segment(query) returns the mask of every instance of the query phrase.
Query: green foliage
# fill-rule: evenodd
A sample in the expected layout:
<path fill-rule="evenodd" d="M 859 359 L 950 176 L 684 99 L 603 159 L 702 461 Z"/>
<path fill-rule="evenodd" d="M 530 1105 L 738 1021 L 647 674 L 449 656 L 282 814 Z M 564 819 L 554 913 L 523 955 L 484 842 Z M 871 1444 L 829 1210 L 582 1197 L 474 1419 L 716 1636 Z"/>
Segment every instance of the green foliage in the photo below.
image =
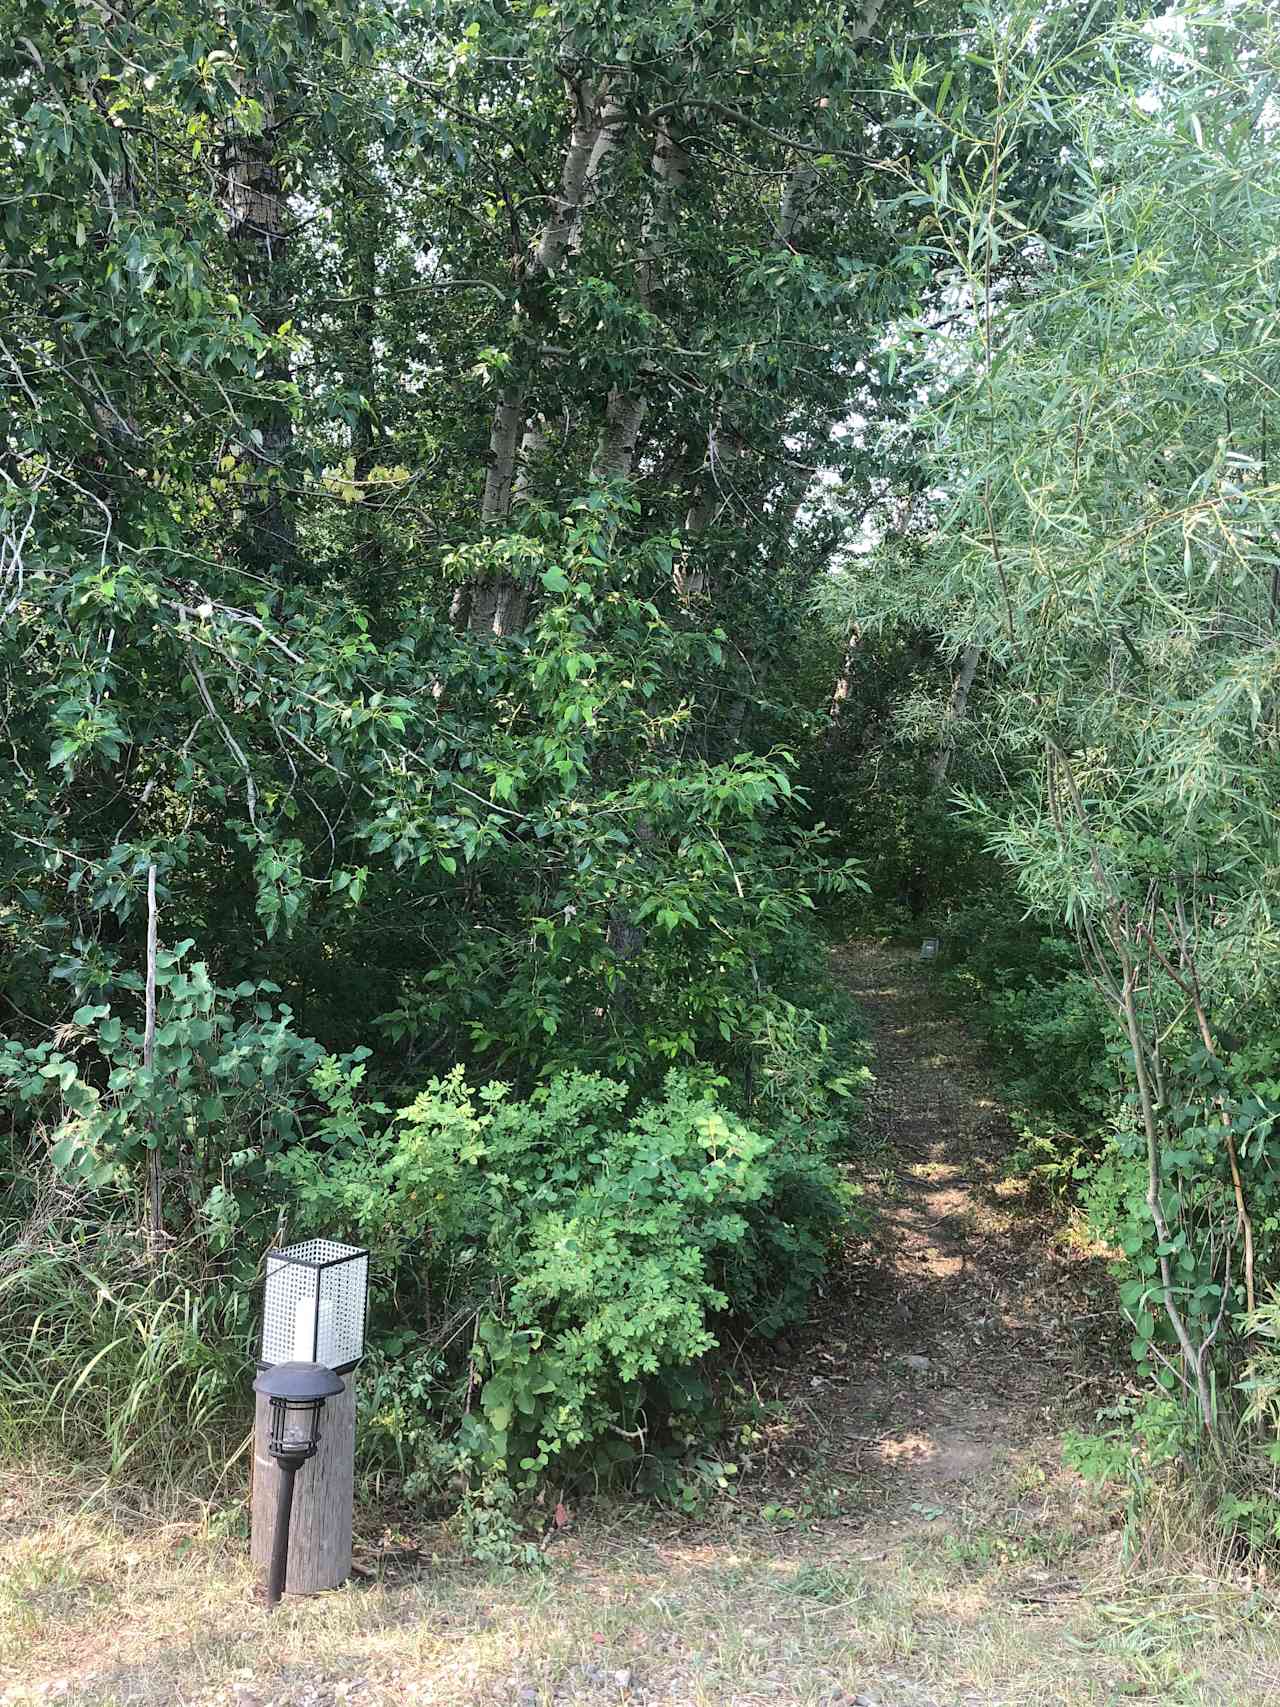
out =
<path fill-rule="evenodd" d="M 1270 463 L 1280 344 L 1273 291 L 1258 274 L 1280 207 L 1273 129 L 1256 97 L 1280 63 L 1274 15 L 1210 2 L 1154 24 L 1121 16 L 1068 45 L 1045 37 L 1039 7 L 975 9 L 974 53 L 997 81 L 998 122 L 975 125 L 966 88 L 920 59 L 899 72 L 925 123 L 949 126 L 954 145 L 920 174 L 921 229 L 963 308 L 945 327 L 915 322 L 917 374 L 928 397 L 917 420 L 921 488 L 937 494 L 937 512 L 912 526 L 914 554 L 890 540 L 870 568 L 905 571 L 878 599 L 879 620 L 934 628 L 948 656 L 980 654 L 989 688 L 970 730 L 971 769 L 957 777 L 958 808 L 1017 884 L 1033 965 L 978 977 L 995 1040 L 1012 1045 L 1015 1088 L 1030 1106 L 1030 1139 L 1078 1176 L 1093 1219 L 1125 1252 L 1121 1296 L 1140 1370 L 1171 1393 L 1191 1395 L 1206 1432 L 1228 1426 L 1224 1401 L 1243 1350 L 1241 1314 L 1257 1278 L 1274 1271 L 1273 1062 L 1276 1038 L 1276 544 L 1279 503 Z M 1009 182 L 1016 137 L 1050 124 L 1059 134 L 1061 173 L 1048 203 L 1030 223 Z M 1076 970 L 1043 944 L 1074 935 Z"/>
<path fill-rule="evenodd" d="M 375 1499 L 391 1492 L 424 1504 L 447 1493 L 446 1508 L 453 1508 L 453 1483 L 459 1468 L 457 1447 L 453 1437 L 456 1414 L 463 1404 L 465 1380 L 455 1381 L 449 1357 L 449 1337 L 401 1325 L 383 1325 L 374 1333 L 374 1341 L 362 1366 L 358 1388 L 357 1460 L 364 1486 Z"/>
<path fill-rule="evenodd" d="M 1250 1337 L 1250 1357 L 1241 1387 L 1247 1395 L 1246 1422 L 1257 1425 L 1266 1440 L 1273 1442 L 1280 1439 L 1280 1357 L 1277 1353 L 1277 1344 L 1280 1340 L 1280 1294 L 1273 1285 L 1268 1295 L 1247 1318 L 1245 1326 Z"/>
<path fill-rule="evenodd" d="M 1085 1435 L 1070 1431 L 1064 1436 L 1064 1457 L 1086 1480 L 1094 1482 L 1126 1476 L 1137 1477 L 1154 1474 L 1173 1465 L 1195 1445 L 1185 1409 L 1166 1397 L 1151 1395 L 1138 1401 L 1123 1400 L 1099 1413 L 1098 1421 L 1108 1424 L 1101 1434 Z"/>
<path fill-rule="evenodd" d="M 146 24 L 73 6 L 70 24 L 9 0 L 0 77 L 0 147 L 18 190 L 4 207 L 1 305 L 14 351 L 0 495 L 0 644 L 22 689 L 5 700 L 2 720 L 21 762 L 4 785 L 3 988 L 38 1025 L 67 1018 L 48 970 L 81 940 L 112 943 L 137 967 L 144 873 L 158 866 L 164 940 L 194 939 L 221 983 L 274 981 L 308 1033 L 339 1053 L 364 1044 L 411 1082 L 467 1056 L 531 1081 L 550 1066 L 588 1066 L 659 1081 L 668 1064 L 714 1055 L 740 1072 L 765 1023 L 752 1007 L 761 957 L 802 907 L 821 846 L 789 822 L 795 711 L 763 686 L 804 667 L 795 621 L 833 530 L 812 528 L 792 563 L 778 518 L 800 500 L 794 446 L 883 389 L 855 363 L 907 283 L 894 270 L 894 218 L 860 193 L 811 221 L 807 242 L 779 250 L 775 206 L 795 163 L 778 120 L 821 132 L 832 181 L 852 182 L 848 129 L 817 92 L 868 79 L 834 3 L 799 28 L 780 5 L 728 24 L 714 5 L 589 18 L 571 5 L 394 14 L 383 5 L 207 11 L 173 0 Z M 571 265 L 535 279 L 525 264 L 573 130 L 563 74 L 567 39 L 583 86 L 627 63 L 626 121 L 594 219 L 577 231 Z M 632 290 L 655 210 L 647 113 L 693 94 L 708 130 L 673 220 L 669 278 L 642 308 Z M 492 392 L 517 381 L 547 444 L 511 513 L 483 513 Z M 651 442 L 626 482 L 605 483 L 594 465 L 610 396 L 630 381 L 644 389 Z M 497 583 L 519 591 L 526 618 L 501 636 L 458 620 L 454 602 Z M 759 157 L 750 188 L 715 166 L 728 142 Z M 692 506 L 730 490 L 696 538 L 685 535 Z M 744 85 L 739 66 L 762 43 L 769 70 Z M 674 571 L 692 564 L 705 590 L 678 597 Z M 727 484 L 718 460 L 751 443 Z M 812 345 L 819 314 L 831 348 Z"/>
<path fill-rule="evenodd" d="M 1093 1172 L 1124 1098 L 1124 1062 L 1107 1007 L 1090 981 L 1080 972 L 1077 946 L 1042 919 L 1029 916 L 1006 867 L 989 869 L 986 884 L 950 917 L 945 944 L 945 964 L 949 985 L 986 1041 L 999 1073 L 1002 1094 L 1021 1139 L 1013 1164 L 1054 1192 L 1067 1192 Z M 1114 1229 L 1099 1224 L 1099 1236 L 1110 1239 Z"/>
<path fill-rule="evenodd" d="M 918 198 L 955 130 L 947 89 L 985 136 L 994 80 L 968 34 L 937 67 L 938 17 L 885 7 L 860 33 L 842 0 L 728 10 L 716 0 L 594 9 L 566 0 L 494 4 L 111 7 L 0 0 L 0 312 L 5 409 L 0 429 L 0 778 L 0 1061 L 13 1172 L 26 1204 L 73 1184 L 85 1226 L 133 1236 L 149 1171 L 159 1173 L 167 1238 L 192 1239 L 217 1320 L 279 1223 L 339 1221 L 371 1238 L 386 1281 L 363 1421 L 369 1473 L 438 1483 L 458 1449 L 475 1472 L 466 1516 L 477 1546 L 509 1545 L 510 1487 L 573 1452 L 638 1459 L 659 1416 L 702 1419 L 710 1400 L 694 1368 L 727 1320 L 772 1333 L 797 1316 L 846 1206 L 834 1169 L 863 1074 L 863 1042 L 825 985 L 813 913 L 861 894 L 881 830 L 870 813 L 840 842 L 797 790 L 830 646 L 813 619 L 814 590 L 879 476 L 854 417 L 882 432 L 917 406 L 887 326 L 951 297 L 951 262 L 928 248 Z M 1062 177 L 1059 143 L 1040 126 L 1009 167 L 1010 204 L 1029 220 Z M 147 875 L 159 906 L 155 1061 L 143 1064 Z M 389 1135 L 384 1116 L 431 1083 Z M 172 1273 L 138 1313 L 176 1298 Z M 905 804 L 892 841 L 914 846 Z M 502 1074 L 510 1094 L 465 1090 Z"/>
<path fill-rule="evenodd" d="M 467 1370 L 477 1400 L 463 1419 L 459 1448 L 482 1476 L 500 1472 L 526 1492 L 558 1461 L 593 1462 L 599 1471 L 639 1469 L 649 1433 L 672 1414 L 706 1401 L 691 1368 L 717 1346 L 717 1325 L 732 1316 L 773 1332 L 798 1316 L 844 1215 L 846 1193 L 832 1164 L 796 1131 L 769 1138 L 721 1106 L 712 1087 L 672 1073 L 661 1096 L 628 1113 L 626 1087 L 595 1074 L 560 1075 L 519 1102 L 500 1084 L 472 1091 L 459 1071 L 431 1084 L 381 1135 L 337 1140 L 324 1155 L 294 1147 L 274 1164 L 307 1224 L 347 1227 L 373 1248 L 376 1269 L 431 1299 L 449 1318 L 472 1323 Z M 372 1408 L 387 1408 L 381 1388 Z"/>
<path fill-rule="evenodd" d="M 191 942 L 156 957 L 157 1020 L 151 1066 L 144 1064 L 144 1030 L 121 1019 L 137 1011 L 140 980 L 130 972 L 115 976 L 100 966 L 94 972 L 94 994 L 108 999 L 83 1003 L 55 1038 L 31 1045 L 0 1038 L 0 1095 L 22 1119 L 58 1177 L 93 1188 L 101 1205 L 128 1198 L 138 1185 L 148 1152 L 158 1152 L 162 1182 L 171 1179 L 178 1195 L 167 1198 L 167 1219 L 176 1231 L 200 1234 L 212 1253 L 230 1249 L 242 1228 L 260 1236 L 276 1219 L 267 1201 L 271 1159 L 305 1134 L 329 1141 L 348 1132 L 355 1117 L 351 1093 L 363 1077 L 365 1049 L 339 1061 L 291 1029 L 291 1010 L 264 999 L 279 991 L 266 980 L 218 990 L 202 962 L 183 967 Z"/>
<path fill-rule="evenodd" d="M 830 827 L 833 852 L 858 857 L 868 890 L 866 903 L 843 897 L 832 910 L 841 920 L 853 913 L 894 929 L 920 928 L 921 921 L 950 932 L 952 914 L 963 914 L 975 890 L 990 882 L 990 863 L 973 828 L 949 812 L 947 799 L 931 787 L 930 768 L 941 735 L 937 707 L 950 673 L 934 636 L 905 622 L 858 634 L 847 646 L 839 677 L 840 695 L 827 724 L 803 756 L 798 779 L 813 822 Z M 851 621 L 872 622 L 868 585 L 856 568 L 845 564 L 815 590 L 817 604 L 837 631 Z M 951 769 L 955 779 L 974 773 L 964 754 Z"/>
<path fill-rule="evenodd" d="M 488 1469 L 476 1486 L 469 1486 L 464 1490 L 454 1526 L 468 1554 L 482 1564 L 535 1568 L 544 1562 L 538 1544 L 525 1538 L 516 1489 L 497 1467 Z"/>
<path fill-rule="evenodd" d="M 1124 1490 L 1124 1552 L 1152 1554 L 1165 1547 L 1177 1557 L 1189 1544 L 1225 1546 L 1238 1556 L 1243 1551 L 1275 1554 L 1280 1537 L 1277 1496 L 1280 1491 L 1280 1451 L 1274 1437 L 1274 1359 L 1265 1351 L 1250 1367 L 1257 1369 L 1257 1384 L 1244 1383 L 1250 1399 L 1235 1431 L 1224 1427 L 1210 1443 L 1187 1403 L 1169 1393 L 1124 1398 L 1098 1413 L 1099 1433 L 1067 1432 L 1063 1439 L 1065 1460 L 1088 1482 Z M 1258 1310 L 1255 1326 L 1259 1335 L 1270 1336 L 1275 1310 L 1269 1303 Z"/>

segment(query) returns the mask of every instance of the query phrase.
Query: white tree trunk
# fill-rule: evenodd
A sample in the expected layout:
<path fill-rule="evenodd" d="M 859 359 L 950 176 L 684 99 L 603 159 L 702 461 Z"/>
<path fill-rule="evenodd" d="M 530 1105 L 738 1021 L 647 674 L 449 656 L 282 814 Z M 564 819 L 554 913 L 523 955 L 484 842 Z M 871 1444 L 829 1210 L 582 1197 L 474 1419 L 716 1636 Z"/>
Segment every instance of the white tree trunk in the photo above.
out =
<path fill-rule="evenodd" d="M 938 794 L 943 787 L 955 747 L 958 727 L 966 716 L 969 699 L 981 656 L 980 648 L 970 645 L 962 652 L 959 669 L 954 679 L 946 713 L 943 734 L 929 768 L 929 793 Z"/>
<path fill-rule="evenodd" d="M 779 233 L 786 246 L 792 246 L 807 224 L 820 174 L 806 156 L 805 160 L 794 166 L 788 174 L 784 186 L 779 209 Z"/>
<path fill-rule="evenodd" d="M 833 721 L 839 717 L 844 703 L 851 691 L 853 664 L 855 656 L 861 642 L 862 632 L 860 627 L 855 624 L 851 628 L 842 657 L 841 667 L 835 682 L 829 707 L 829 716 Z"/>
<path fill-rule="evenodd" d="M 779 210 L 779 234 L 788 247 L 793 246 L 809 221 L 820 178 L 818 168 L 812 164 L 812 155 L 807 153 L 791 168 L 784 185 Z M 847 26 L 850 43 L 856 48 L 865 44 L 872 36 L 885 0 L 863 0 L 861 7 L 853 11 Z M 818 104 L 820 108 L 827 108 L 828 100 L 824 97 Z"/>
<path fill-rule="evenodd" d="M 615 147 L 625 124 L 625 108 L 610 95 L 607 79 L 596 85 L 581 83 L 574 88 L 575 118 L 562 168 L 560 190 L 540 234 L 531 262 L 535 271 L 556 274 L 579 245 L 583 215 L 597 189 L 604 162 Z M 519 455 L 531 445 L 530 433 L 525 430 L 526 390 L 522 381 L 505 386 L 495 406 L 481 515 L 484 524 L 500 523 L 508 517 L 517 487 Z M 466 625 L 473 634 L 504 636 L 519 631 L 527 611 L 527 592 L 505 577 L 495 577 L 457 589 L 449 612 L 456 626 Z"/>
<path fill-rule="evenodd" d="M 501 393 L 494 412 L 489 444 L 489 460 L 481 506 L 481 520 L 485 525 L 502 523 L 510 513 L 516 475 L 517 447 L 522 441 L 525 404 L 523 386 L 513 384 Z M 461 585 L 455 592 L 450 609 L 450 618 L 456 628 L 466 627 L 475 635 L 510 632 L 496 627 L 500 599 L 498 578 L 488 577 Z"/>
<path fill-rule="evenodd" d="M 673 585 L 678 598 L 685 599 L 707 592 L 709 586 L 705 566 L 690 552 L 732 497 L 734 467 L 742 450 L 741 440 L 721 414 L 708 432 L 707 453 L 686 513 L 684 529 L 685 548 L 673 567 Z"/>
<path fill-rule="evenodd" d="M 482 502 L 482 518 L 485 522 L 505 518 L 510 511 L 515 473 L 517 447 L 521 439 L 523 427 L 523 395 L 519 388 L 502 394 L 495 410 L 490 439 L 490 459 Z"/>
<path fill-rule="evenodd" d="M 673 197 L 686 184 L 689 158 L 666 124 L 659 126 L 651 164 L 654 182 L 653 198 L 636 271 L 636 296 L 644 308 L 651 311 L 660 278 L 663 252 L 670 229 Z M 642 390 L 615 387 L 610 393 L 596 461 L 596 472 L 606 478 L 629 478 L 634 462 L 636 445 L 645 414 L 646 400 Z"/>
<path fill-rule="evenodd" d="M 576 117 L 562 170 L 560 193 L 543 229 L 534 257 L 535 266 L 546 273 L 557 271 L 580 243 L 582 218 L 597 189 L 602 165 L 619 140 L 625 124 L 625 108 L 610 96 L 607 78 L 598 86 L 579 84 L 575 91 Z"/>
<path fill-rule="evenodd" d="M 640 392 L 615 388 L 610 393 L 606 411 L 606 417 L 595 462 L 595 472 L 604 479 L 629 477 L 633 465 L 636 445 L 645 412 L 646 400 Z"/>

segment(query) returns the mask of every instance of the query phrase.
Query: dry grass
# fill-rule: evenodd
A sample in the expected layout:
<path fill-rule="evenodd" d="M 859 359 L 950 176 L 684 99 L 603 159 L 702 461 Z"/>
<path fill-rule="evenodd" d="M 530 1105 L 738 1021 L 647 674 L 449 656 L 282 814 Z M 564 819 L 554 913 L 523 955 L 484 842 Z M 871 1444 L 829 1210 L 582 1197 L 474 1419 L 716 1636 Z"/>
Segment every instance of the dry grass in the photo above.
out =
<path fill-rule="evenodd" d="M 885 1707 L 1040 1707 L 1128 1702 L 1262 1704 L 1280 1688 L 1280 1598 L 1244 1577 L 1162 1569 L 1126 1576 L 1108 1509 L 1057 1466 L 1023 1452 L 973 1482 L 937 1488 L 913 1509 L 778 1528 L 740 1502 L 708 1526 L 636 1509 L 588 1514 L 559 1538 L 541 1572 L 487 1573 L 458 1560 L 442 1530 L 414 1537 L 426 1551 L 413 1576 L 354 1584 L 332 1595 L 287 1600 L 273 1617 L 254 1601 L 243 1538 L 224 1532 L 240 1514 L 148 1507 L 80 1487 L 36 1465 L 0 1478 L 0 1701 L 11 1707 L 59 1700 L 71 1707 L 175 1704 L 328 1707 L 330 1703 L 593 1707 L 629 1702 L 639 1707 L 814 1707 L 862 1701 Z"/>

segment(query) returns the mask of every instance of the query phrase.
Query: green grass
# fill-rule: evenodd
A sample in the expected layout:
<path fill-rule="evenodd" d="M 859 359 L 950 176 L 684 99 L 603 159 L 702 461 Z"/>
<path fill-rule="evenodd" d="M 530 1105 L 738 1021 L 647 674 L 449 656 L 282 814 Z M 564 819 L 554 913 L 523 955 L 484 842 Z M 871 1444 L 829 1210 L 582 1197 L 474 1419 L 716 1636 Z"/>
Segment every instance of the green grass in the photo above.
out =
<path fill-rule="evenodd" d="M 173 1248 L 158 1259 L 148 1258 L 139 1235 L 115 1227 L 88 1234 L 71 1219 L 0 1225 L 0 1451 L 17 1454 L 56 1439 L 71 1453 L 97 1458 L 105 1448 L 112 1473 L 122 1474 L 143 1463 L 154 1485 L 216 1475 L 245 1416 L 243 1319 L 250 1305 L 244 1290 L 208 1284 L 190 1252 Z M 204 1460 L 193 1463 L 193 1441 Z"/>

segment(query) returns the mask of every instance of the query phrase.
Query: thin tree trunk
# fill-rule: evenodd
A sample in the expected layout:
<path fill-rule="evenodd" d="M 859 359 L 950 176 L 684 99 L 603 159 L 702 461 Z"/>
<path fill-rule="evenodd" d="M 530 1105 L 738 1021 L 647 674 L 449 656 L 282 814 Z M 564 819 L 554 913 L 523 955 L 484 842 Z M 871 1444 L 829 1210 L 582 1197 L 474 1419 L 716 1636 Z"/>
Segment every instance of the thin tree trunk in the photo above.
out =
<path fill-rule="evenodd" d="M 580 245 L 583 214 L 595 194 L 604 161 L 617 144 L 625 122 L 625 108 L 610 94 L 607 78 L 597 86 L 583 83 L 575 88 L 576 116 L 562 171 L 560 194 L 541 234 L 534 258 L 536 267 L 545 273 L 556 272 Z"/>
<path fill-rule="evenodd" d="M 527 618 L 529 591 L 527 584 L 508 573 L 497 580 L 491 623 L 492 631 L 498 637 L 519 633 L 524 628 Z M 541 421 L 535 418 L 526 427 L 522 437 L 513 486 L 512 499 L 514 503 L 526 502 L 531 494 L 531 470 L 533 463 L 545 453 L 546 438 Z"/>
<path fill-rule="evenodd" d="M 720 499 L 716 477 L 719 458 L 716 435 L 714 429 L 708 438 L 708 448 L 703 467 L 711 477 L 702 481 L 692 496 L 686 512 L 683 532 L 687 538 L 697 540 L 712 523 L 719 507 Z"/>
<path fill-rule="evenodd" d="M 954 679 L 946 713 L 943 733 L 929 768 L 929 793 L 936 795 L 942 790 L 956 745 L 958 726 L 965 718 L 971 692 L 981 657 L 981 649 L 971 645 L 964 649 L 957 674 Z"/>
<path fill-rule="evenodd" d="M 496 408 L 490 438 L 489 452 L 490 456 L 482 502 L 482 519 L 486 522 L 503 520 L 510 512 L 516 468 L 517 449 L 523 435 L 524 417 L 523 391 L 516 390 L 504 394 Z"/>
<path fill-rule="evenodd" d="M 1177 1302 L 1169 1256 L 1171 1247 L 1170 1230 L 1164 1208 L 1163 1156 L 1156 1110 L 1164 1098 L 1157 1043 L 1153 1051 L 1143 1036 L 1136 998 L 1137 970 L 1126 906 L 1117 901 L 1107 879 L 1074 774 L 1059 747 L 1048 744 L 1050 803 L 1058 834 L 1066 834 L 1065 816 L 1060 805 L 1059 785 L 1065 785 L 1076 824 L 1085 837 L 1092 872 L 1103 907 L 1107 939 L 1120 971 L 1117 982 L 1086 909 L 1081 921 L 1082 942 L 1088 942 L 1095 985 L 1122 1017 L 1130 1045 L 1146 1152 L 1146 1203 L 1156 1237 L 1161 1296 L 1165 1312 L 1182 1352 L 1188 1385 L 1193 1383 L 1203 1425 L 1212 1438 L 1214 1431 L 1213 1401 L 1203 1363 L 1223 1320 L 1229 1289 L 1229 1273 L 1224 1283 L 1218 1321 L 1196 1349 Z"/>
<path fill-rule="evenodd" d="M 595 463 L 595 473 L 603 479 L 622 479 L 630 475 L 634 460 L 636 443 L 643 420 L 646 404 L 643 394 L 636 390 L 614 388 L 610 394 L 606 410 L 606 418 Z"/>
<path fill-rule="evenodd" d="M 672 200 L 687 181 L 689 158 L 666 124 L 658 128 L 651 166 L 654 183 L 653 200 L 643 239 L 640 259 L 636 271 L 636 297 L 644 308 L 652 313 L 656 291 L 660 283 L 660 263 L 672 224 Z M 647 401 L 641 388 L 615 387 L 609 397 L 595 469 L 603 478 L 625 478 L 630 475 Z"/>
<path fill-rule="evenodd" d="M 148 919 L 147 924 L 144 1017 L 143 1064 L 146 1073 L 150 1075 L 154 1067 L 156 1020 L 156 983 L 158 948 L 158 914 L 156 892 L 156 866 L 150 863 L 147 876 Z M 149 1144 L 147 1159 L 147 1235 L 149 1252 L 154 1256 L 162 1249 L 164 1234 L 163 1203 L 163 1180 L 159 1139 L 152 1120 L 148 1119 Z"/>
<path fill-rule="evenodd" d="M 1122 966 L 1123 1011 L 1134 1061 L 1147 1155 L 1147 1179 L 1146 1202 L 1157 1236 L 1159 1269 L 1164 1307 L 1194 1382 L 1203 1425 L 1211 1435 L 1214 1429 L 1212 1398 L 1203 1366 L 1203 1354 L 1198 1356 L 1174 1297 L 1172 1271 L 1169 1264 L 1170 1232 L 1162 1201 L 1163 1185 L 1160 1142 L 1143 1041 L 1138 1018 L 1134 990 L 1135 970 L 1127 960 Z"/>
<path fill-rule="evenodd" d="M 709 591 L 709 582 L 705 566 L 700 559 L 690 554 L 689 546 L 696 546 L 731 496 L 734 466 L 740 451 L 740 442 L 722 414 L 708 432 L 706 456 L 690 498 L 684 525 L 685 550 L 677 559 L 673 568 L 673 586 L 678 598 L 685 600 Z"/>
<path fill-rule="evenodd" d="M 513 491 L 515 502 L 527 502 L 532 495 L 534 464 L 545 455 L 547 447 L 545 425 L 542 417 L 536 415 L 526 426 L 520 446 L 518 465 Z"/>
<path fill-rule="evenodd" d="M 260 322 L 269 333 L 276 333 L 288 317 L 288 305 L 280 299 L 282 269 L 288 253 L 287 204 L 275 155 L 275 135 L 279 122 L 271 92 L 264 89 L 257 91 L 264 121 L 261 133 L 234 135 L 227 144 L 226 200 L 230 239 L 236 250 L 248 297 Z M 285 493 L 286 473 L 293 447 L 293 419 L 287 402 L 279 398 L 263 401 L 255 411 L 254 425 L 260 438 L 243 447 L 255 468 L 254 495 L 248 508 L 246 533 L 256 556 L 287 566 L 297 555 L 295 519 Z M 269 384 L 282 387 L 292 378 L 286 362 L 273 355 L 262 375 Z"/>
<path fill-rule="evenodd" d="M 373 410 L 375 400 L 380 396 L 378 350 L 380 331 L 378 289 L 380 280 L 379 255 L 381 220 L 377 212 L 371 216 L 362 206 L 352 212 L 341 239 L 353 262 L 353 283 L 366 302 L 352 314 L 351 353 L 345 364 L 350 385 L 361 393 L 367 407 L 361 409 L 352 428 L 351 443 L 356 481 L 365 481 L 379 459 L 379 429 Z M 356 507 L 358 540 L 355 551 L 363 578 L 374 572 L 383 556 L 381 506 L 365 504 Z"/>
<path fill-rule="evenodd" d="M 1192 1008 L 1206 1055 L 1221 1067 L 1221 1059 L 1205 1006 L 1190 944 L 1190 935 L 1181 897 L 1175 902 L 1181 975 L 1155 943 L 1154 930 L 1148 931 L 1148 945 L 1153 955 L 1182 991 Z M 1220 1111 L 1224 1142 L 1232 1181 L 1237 1213 L 1237 1231 L 1243 1236 L 1244 1246 L 1243 1276 L 1248 1314 L 1252 1317 L 1256 1308 L 1254 1235 L 1252 1220 L 1248 1210 L 1233 1132 L 1230 1112 L 1224 1107 Z"/>
<path fill-rule="evenodd" d="M 132 407 L 134 384 L 122 375 L 116 382 L 121 388 L 113 397 L 107 390 L 108 381 L 94 373 L 91 386 L 100 400 L 92 403 L 91 408 L 95 429 L 117 450 L 139 440 L 139 429 Z M 118 166 L 104 182 L 106 202 L 100 236 L 104 242 L 115 237 L 122 212 L 136 211 L 138 201 L 136 176 L 127 133 L 117 133 Z M 93 103 L 92 80 L 77 79 L 82 100 Z M 117 18 L 132 25 L 133 8 L 127 2 L 117 6 Z"/>
<path fill-rule="evenodd" d="M 686 542 L 697 541 L 711 524 L 727 494 L 725 477 L 727 470 L 722 446 L 728 443 L 730 436 L 725 427 L 725 409 L 719 409 L 717 422 L 707 429 L 708 453 L 688 506 L 684 531 Z M 787 172 L 780 199 L 777 222 L 778 239 L 784 248 L 794 249 L 811 212 L 820 174 L 807 151 Z M 707 591 L 708 583 L 705 567 L 693 565 L 687 548 L 673 568 L 673 584 L 677 597 L 683 600 Z M 855 44 L 868 38 L 881 9 L 882 0 L 868 0 L 861 13 L 851 24 Z M 804 500 L 802 492 L 795 507 Z"/>
<path fill-rule="evenodd" d="M 574 87 L 575 117 L 562 169 L 560 191 L 544 225 L 531 261 L 531 272 L 548 276 L 558 273 L 579 246 L 583 216 L 596 191 L 604 162 L 617 144 L 625 121 L 625 108 L 610 95 L 607 78 L 598 84 L 580 83 Z M 508 382 L 499 396 L 491 428 L 488 465 L 480 515 L 485 526 L 500 524 L 509 516 L 516 487 L 520 450 L 529 441 L 526 433 L 527 385 L 523 379 Z M 527 611 L 527 589 L 518 593 L 505 577 L 491 577 L 457 589 L 449 611 L 455 626 L 466 626 L 474 635 L 506 636 L 522 628 Z"/>
<path fill-rule="evenodd" d="M 697 541 L 709 527 L 727 495 L 728 463 L 725 447 L 739 444 L 726 425 L 726 412 L 722 407 L 707 431 L 707 456 L 688 505 L 684 531 L 686 541 Z M 778 215 L 778 236 L 784 247 L 793 248 L 810 215 L 819 182 L 819 172 L 808 152 L 789 169 L 783 186 Z M 848 20 L 847 29 L 854 47 L 863 46 L 872 36 L 885 0 L 865 0 Z M 672 575 L 677 596 L 683 599 L 707 590 L 706 569 L 692 566 L 687 551 L 678 560 Z"/>
<path fill-rule="evenodd" d="M 779 233 L 785 245 L 794 247 L 809 219 L 819 179 L 818 169 L 806 158 L 792 167 L 785 182 L 779 210 Z"/>
<path fill-rule="evenodd" d="M 776 534 L 775 552 L 780 559 L 787 551 L 798 520 L 799 514 L 811 489 L 813 478 L 810 469 L 796 470 L 790 483 L 791 494 L 781 509 Z"/>
<path fill-rule="evenodd" d="M 844 704 L 851 692 L 853 667 L 856 654 L 861 644 L 862 629 L 855 623 L 851 628 L 842 656 L 841 667 L 833 688 L 828 714 L 832 722 L 839 718 Z"/>

